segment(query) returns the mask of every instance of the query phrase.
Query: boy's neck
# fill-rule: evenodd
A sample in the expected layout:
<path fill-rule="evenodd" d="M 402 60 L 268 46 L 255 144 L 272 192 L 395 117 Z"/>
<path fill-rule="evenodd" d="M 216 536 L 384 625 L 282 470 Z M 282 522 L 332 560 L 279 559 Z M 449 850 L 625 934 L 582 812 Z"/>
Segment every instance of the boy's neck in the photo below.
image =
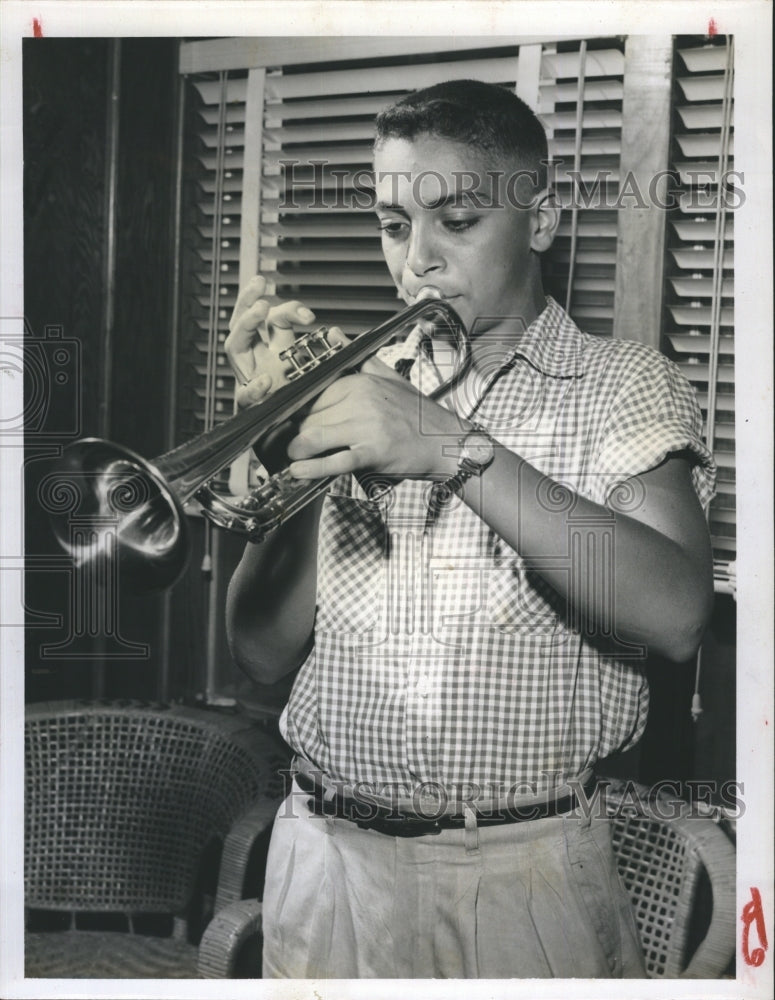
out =
<path fill-rule="evenodd" d="M 478 333 L 474 328 L 471 344 L 474 368 L 487 367 L 490 371 L 500 355 L 506 356 L 525 332 L 546 307 L 546 298 L 540 281 L 525 296 L 523 301 L 516 308 L 513 316 L 504 318 Z"/>

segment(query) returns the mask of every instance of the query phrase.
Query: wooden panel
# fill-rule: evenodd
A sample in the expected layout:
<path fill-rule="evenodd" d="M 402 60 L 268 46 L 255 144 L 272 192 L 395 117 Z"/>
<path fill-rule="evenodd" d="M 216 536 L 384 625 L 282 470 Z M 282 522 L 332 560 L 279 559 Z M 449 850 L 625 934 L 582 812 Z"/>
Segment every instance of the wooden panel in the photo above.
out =
<path fill-rule="evenodd" d="M 114 418 L 112 436 L 151 454 L 162 449 L 164 424 L 164 370 L 168 351 L 172 220 L 171 199 L 173 168 L 171 114 L 175 84 L 175 43 L 171 40 L 127 40 L 121 45 L 127 55 L 120 99 L 109 102 L 108 42 L 97 39 L 34 39 L 24 45 L 25 273 L 25 306 L 33 331 L 41 337 L 48 323 L 61 327 L 62 337 L 79 344 L 81 367 L 53 401 L 54 437 L 61 430 L 59 443 L 98 433 L 100 388 L 104 374 Z M 73 588 L 70 573 L 55 571 L 63 557 L 49 530 L 47 513 L 37 501 L 39 480 L 50 471 L 50 457 L 27 464 L 26 547 L 31 566 L 26 579 L 26 599 L 35 619 L 46 612 L 61 616 L 62 627 L 29 627 L 26 635 L 26 700 L 66 697 L 157 697 L 161 654 L 156 599 L 122 596 L 110 609 L 117 635 L 132 646 L 132 659 L 122 659 L 120 644 L 78 633 L 71 603 Z M 117 124 L 115 210 L 115 351 L 111 365 L 101 352 L 105 341 L 106 249 L 110 143 L 106 126 L 109 106 Z M 61 395 L 79 388 L 83 412 L 68 412 Z M 41 647 L 68 643 L 57 658 L 50 660 Z M 98 686 L 93 665 L 103 659 L 105 687 Z"/>
<path fill-rule="evenodd" d="M 244 286 L 258 271 L 258 232 L 261 204 L 261 160 L 263 144 L 263 118 L 265 69 L 256 69 L 249 73 L 246 97 L 244 162 L 248 165 L 248 169 L 243 169 L 242 182 L 240 241 L 239 256 L 239 286 Z"/>
<path fill-rule="evenodd" d="M 43 340 L 48 324 L 60 327 L 63 340 L 77 343 L 81 362 L 57 393 L 46 393 L 50 419 L 46 422 L 54 448 L 38 454 L 40 447 L 28 424 L 25 442 L 25 550 L 28 562 L 24 580 L 27 623 L 25 642 L 25 696 L 28 701 L 92 695 L 92 664 L 83 657 L 56 661 L 46 658 L 42 646 L 66 641 L 71 623 L 67 611 L 71 597 L 71 574 L 54 568 L 62 555 L 50 529 L 47 512 L 35 500 L 41 480 L 49 471 L 54 452 L 81 433 L 96 433 L 100 375 L 99 364 L 103 293 L 102 272 L 105 200 L 106 81 L 108 46 L 104 40 L 43 39 L 23 41 L 24 267 L 25 314 L 32 335 Z M 61 616 L 62 627 L 44 627 L 46 615 Z"/>
<path fill-rule="evenodd" d="M 670 36 L 629 36 L 625 49 L 622 144 L 620 178 L 632 176 L 640 191 L 648 191 L 653 176 L 667 168 L 669 149 L 672 43 Z M 662 277 L 665 238 L 665 212 L 656 205 L 644 208 L 626 207 L 619 211 L 614 328 L 615 336 L 637 340 L 659 348 L 661 335 Z"/>
<path fill-rule="evenodd" d="M 444 51 L 461 51 L 507 45 L 534 44 L 555 40 L 556 36 L 499 35 L 495 36 L 463 34 L 459 36 L 302 36 L 267 36 L 259 38 L 227 38 L 185 43 L 180 48 L 180 73 L 188 73 L 326 62 L 360 58 L 375 58 Z M 582 37 L 570 35 L 566 38 Z"/>

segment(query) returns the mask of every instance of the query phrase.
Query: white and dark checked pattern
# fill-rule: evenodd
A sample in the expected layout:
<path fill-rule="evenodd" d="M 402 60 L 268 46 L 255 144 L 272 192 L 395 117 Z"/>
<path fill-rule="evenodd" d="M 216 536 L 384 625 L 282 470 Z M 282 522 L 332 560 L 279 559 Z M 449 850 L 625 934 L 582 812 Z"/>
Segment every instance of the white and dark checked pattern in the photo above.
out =
<path fill-rule="evenodd" d="M 645 727 L 649 693 L 642 669 L 643 651 L 585 638 L 564 601 L 460 500 L 433 516 L 428 513 L 429 482 L 402 481 L 380 505 L 367 505 L 357 481 L 344 476 L 326 499 L 320 532 L 315 647 L 298 675 L 281 723 L 291 746 L 335 780 L 414 788 L 425 781 L 454 786 L 470 783 L 493 795 L 497 786 L 543 789 L 578 775 L 601 757 L 635 744 Z M 703 506 L 712 498 L 715 469 L 701 438 L 701 416 L 691 387 L 674 365 L 660 353 L 634 342 L 602 340 L 582 333 L 551 298 L 545 310 L 521 337 L 513 351 L 481 385 L 463 384 L 450 406 L 486 427 L 494 438 L 555 480 L 604 505 L 616 490 L 617 505 L 638 504 L 639 494 L 631 478 L 658 465 L 670 453 L 686 449 L 694 455 L 693 482 Z M 425 391 L 433 363 L 423 355 L 410 373 Z M 596 536 L 602 558 L 613 539 L 609 517 L 602 518 Z M 574 536 L 573 510 L 568 512 L 568 572 Z M 549 490 L 538 501 L 550 505 L 562 499 Z M 391 349 L 382 356 L 394 364 L 401 352 Z"/>

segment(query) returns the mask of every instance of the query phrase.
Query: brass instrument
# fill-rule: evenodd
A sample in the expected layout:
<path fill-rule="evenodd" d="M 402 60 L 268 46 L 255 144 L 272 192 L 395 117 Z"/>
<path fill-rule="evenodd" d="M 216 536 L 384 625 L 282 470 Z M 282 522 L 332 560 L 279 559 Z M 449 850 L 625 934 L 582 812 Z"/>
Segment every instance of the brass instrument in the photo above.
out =
<path fill-rule="evenodd" d="M 296 480 L 286 468 L 266 480 L 241 500 L 216 494 L 208 483 L 214 475 L 256 442 L 293 417 L 301 417 L 308 406 L 343 373 L 355 370 L 378 350 L 422 322 L 438 329 L 456 343 L 455 373 L 430 395 L 435 399 L 447 392 L 461 377 L 470 364 L 470 348 L 463 324 L 453 307 L 442 299 L 425 298 L 346 344 L 331 342 L 326 327 L 302 335 L 279 357 L 290 366 L 287 382 L 259 403 L 240 412 L 218 426 L 149 462 L 124 446 L 95 438 L 83 439 L 66 448 L 52 477 L 52 494 L 79 492 L 77 511 L 53 508 L 52 523 L 58 541 L 80 567 L 98 559 L 117 560 L 120 577 L 136 590 L 163 589 L 175 582 L 186 564 L 189 549 L 183 506 L 193 498 L 201 504 L 202 512 L 217 525 L 242 533 L 251 541 L 258 542 L 325 490 L 335 477 L 316 480 Z M 74 532 L 74 522 L 87 527 Z"/>

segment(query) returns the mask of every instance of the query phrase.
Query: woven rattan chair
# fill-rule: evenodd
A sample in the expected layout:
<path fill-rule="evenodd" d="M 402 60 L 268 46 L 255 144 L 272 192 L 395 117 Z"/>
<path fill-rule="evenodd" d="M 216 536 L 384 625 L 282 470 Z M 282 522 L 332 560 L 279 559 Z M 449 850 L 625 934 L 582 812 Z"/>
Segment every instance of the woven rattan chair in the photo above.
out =
<path fill-rule="evenodd" d="M 604 798 L 608 814 L 613 817 L 612 836 L 619 872 L 629 892 L 641 938 L 647 972 L 650 978 L 719 978 L 727 970 L 735 950 L 735 850 L 729 838 L 711 817 L 697 814 L 685 801 L 663 795 L 651 798 L 646 787 L 635 783 L 609 779 Z M 703 921 L 699 900 L 708 903 L 712 894 L 711 919 Z"/>
<path fill-rule="evenodd" d="M 612 837 L 619 871 L 630 894 L 644 952 L 644 961 L 649 978 L 718 978 L 727 970 L 735 949 L 735 851 L 731 842 L 714 820 L 691 811 L 685 801 L 662 795 L 655 802 L 644 785 L 604 778 L 605 794 L 601 800 L 612 819 Z M 231 949 L 223 944 L 225 940 L 240 940 L 255 929 L 252 904 L 242 903 L 220 909 L 200 945 L 200 966 L 207 976 L 228 976 Z M 234 830 L 229 847 L 236 859 L 228 865 L 236 872 L 241 871 L 257 826 L 265 822 L 260 807 L 254 816 L 249 815 Z M 712 902 L 711 919 L 703 921 L 703 911 Z"/>
<path fill-rule="evenodd" d="M 284 790 L 278 773 L 287 762 L 283 746 L 243 717 L 175 706 L 54 702 L 27 706 L 26 721 L 25 969 L 28 977 L 83 978 L 177 978 L 239 975 L 238 958 L 242 944 L 260 933 L 260 901 L 242 899 L 246 878 L 254 883 L 253 896 L 259 892 L 262 868 L 253 846 L 270 827 Z M 260 960 L 256 954 L 253 975 L 260 974 Z"/>

